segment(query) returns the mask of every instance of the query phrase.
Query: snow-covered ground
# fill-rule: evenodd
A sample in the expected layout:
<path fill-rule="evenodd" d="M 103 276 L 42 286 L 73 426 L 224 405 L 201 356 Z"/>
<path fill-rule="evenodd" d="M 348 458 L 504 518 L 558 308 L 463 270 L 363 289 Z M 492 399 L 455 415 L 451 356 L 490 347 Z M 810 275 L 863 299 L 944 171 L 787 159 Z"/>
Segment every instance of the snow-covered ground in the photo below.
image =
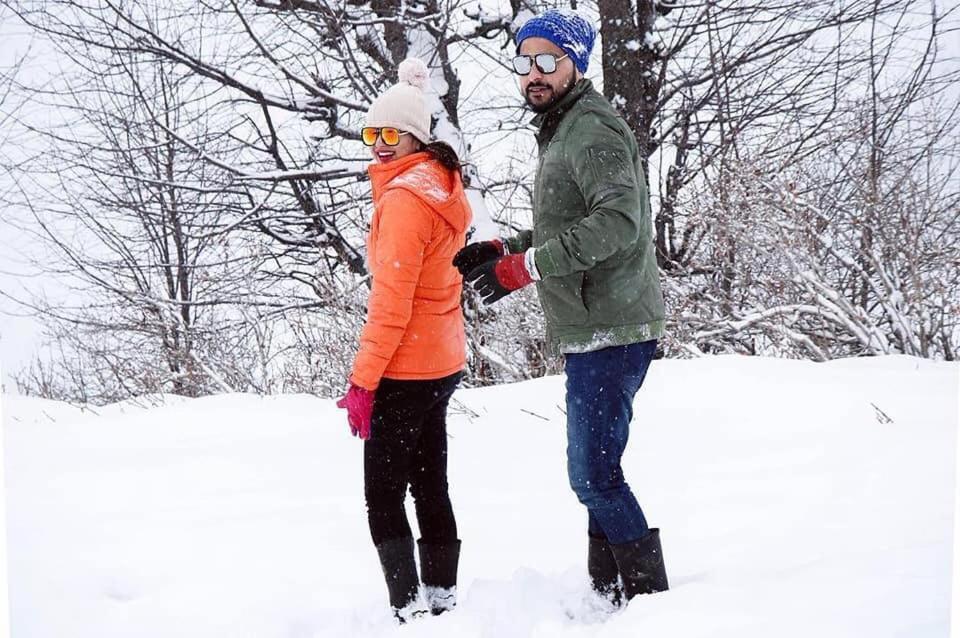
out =
<path fill-rule="evenodd" d="M 602 622 L 588 615 L 571 621 L 585 594 L 585 515 L 566 483 L 562 377 L 460 392 L 450 426 L 452 492 L 463 544 L 460 607 L 453 613 L 396 628 L 388 615 L 385 588 L 367 531 L 362 486 L 361 448 L 332 402 L 305 396 L 222 396 L 193 400 L 169 398 L 156 408 L 127 403 L 92 410 L 15 396 L 4 397 L 10 595 L 13 638 L 407 636 L 496 638 L 574 636 L 686 638 L 691 637 L 946 637 L 949 630 L 959 367 L 898 356 L 817 363 L 755 358 L 721 357 L 684 361 L 656 361 L 637 400 L 633 436 L 625 461 L 626 472 L 652 524 L 660 527 L 672 591 L 636 599 L 627 610 Z"/>

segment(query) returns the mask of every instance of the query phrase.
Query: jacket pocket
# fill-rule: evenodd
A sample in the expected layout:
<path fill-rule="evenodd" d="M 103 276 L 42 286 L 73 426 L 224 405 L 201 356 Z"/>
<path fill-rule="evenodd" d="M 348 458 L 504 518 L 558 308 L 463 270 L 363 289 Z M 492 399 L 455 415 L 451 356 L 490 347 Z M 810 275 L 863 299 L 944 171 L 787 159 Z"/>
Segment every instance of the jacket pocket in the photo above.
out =
<path fill-rule="evenodd" d="M 539 283 L 537 288 L 545 315 L 549 323 L 559 326 L 581 325 L 586 323 L 588 316 L 588 310 L 584 304 L 583 297 L 584 274 L 580 271 L 561 277 L 552 277 L 545 279 Z"/>

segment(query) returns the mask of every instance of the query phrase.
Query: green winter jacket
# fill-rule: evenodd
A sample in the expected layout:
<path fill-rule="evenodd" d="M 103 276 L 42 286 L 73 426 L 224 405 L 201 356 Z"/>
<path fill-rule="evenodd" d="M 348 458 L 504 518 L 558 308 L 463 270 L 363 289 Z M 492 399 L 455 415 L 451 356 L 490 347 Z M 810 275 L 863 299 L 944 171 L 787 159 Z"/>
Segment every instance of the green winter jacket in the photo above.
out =
<path fill-rule="evenodd" d="M 534 259 L 542 280 L 537 283 L 537 290 L 545 315 L 550 348 L 566 353 L 591 351 L 606 347 L 640 342 L 662 337 L 665 314 L 655 255 L 649 201 L 638 146 L 629 127 L 589 80 L 582 79 L 549 111 L 535 117 L 539 155 L 533 195 L 533 228 L 507 240 L 508 250 L 514 254 L 536 246 Z"/>

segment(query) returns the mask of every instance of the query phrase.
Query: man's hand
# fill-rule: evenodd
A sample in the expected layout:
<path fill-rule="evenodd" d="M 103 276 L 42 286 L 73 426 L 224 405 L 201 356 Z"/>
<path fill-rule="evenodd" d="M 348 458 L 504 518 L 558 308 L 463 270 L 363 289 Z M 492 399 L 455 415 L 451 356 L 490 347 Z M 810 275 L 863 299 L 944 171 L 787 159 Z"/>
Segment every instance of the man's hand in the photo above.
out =
<path fill-rule="evenodd" d="M 465 278 L 481 296 L 484 304 L 488 305 L 494 303 L 512 292 L 535 281 L 525 265 L 525 255 L 521 253 L 508 255 L 482 264 L 471 271 Z"/>
<path fill-rule="evenodd" d="M 505 246 L 502 241 L 498 239 L 493 239 L 495 240 L 472 243 L 466 246 L 456 253 L 453 259 L 453 264 L 459 271 L 461 275 L 466 276 L 472 271 L 484 263 L 498 259 L 506 254 Z"/>

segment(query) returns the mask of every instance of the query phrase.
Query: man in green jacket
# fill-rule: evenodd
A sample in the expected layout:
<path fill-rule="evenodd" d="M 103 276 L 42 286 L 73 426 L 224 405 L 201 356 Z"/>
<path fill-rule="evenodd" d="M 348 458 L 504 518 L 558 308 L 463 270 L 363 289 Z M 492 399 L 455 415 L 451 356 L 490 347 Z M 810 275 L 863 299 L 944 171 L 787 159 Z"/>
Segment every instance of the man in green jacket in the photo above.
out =
<path fill-rule="evenodd" d="M 574 12 L 550 10 L 527 21 L 516 35 L 517 54 L 512 63 L 527 103 L 535 113 L 539 158 L 533 193 L 533 229 L 510 238 L 470 244 L 459 252 L 453 262 L 488 305 L 534 281 L 545 315 L 549 345 L 565 355 L 569 479 L 572 488 L 588 511 L 588 568 L 593 588 L 615 606 L 639 593 L 651 593 L 668 589 L 658 529 L 648 527 L 644 514 L 623 476 L 621 461 L 628 438 L 634 396 L 640 387 L 663 332 L 664 310 L 655 255 L 649 201 L 640 152 L 632 130 L 584 76 L 596 34 L 591 24 Z"/>

